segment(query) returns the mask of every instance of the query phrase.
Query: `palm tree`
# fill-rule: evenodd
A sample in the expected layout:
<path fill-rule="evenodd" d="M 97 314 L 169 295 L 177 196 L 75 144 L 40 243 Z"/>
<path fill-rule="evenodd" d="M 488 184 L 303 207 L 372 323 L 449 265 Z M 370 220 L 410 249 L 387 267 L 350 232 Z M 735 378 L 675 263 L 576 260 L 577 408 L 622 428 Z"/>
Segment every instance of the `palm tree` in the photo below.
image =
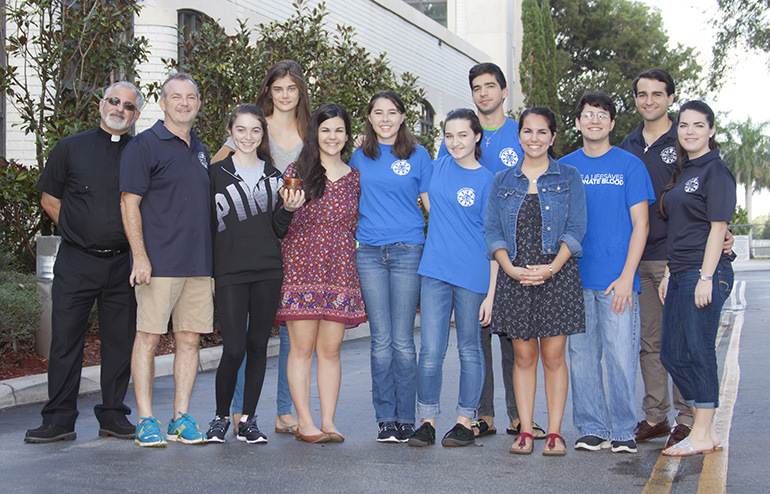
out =
<path fill-rule="evenodd" d="M 751 198 L 754 190 L 770 189 L 770 137 L 763 132 L 770 125 L 768 121 L 754 124 L 749 116 L 745 122 L 732 122 L 728 124 L 726 131 L 726 141 L 722 146 L 722 156 L 734 175 L 737 182 L 745 187 L 746 205 L 749 221 L 752 219 Z"/>

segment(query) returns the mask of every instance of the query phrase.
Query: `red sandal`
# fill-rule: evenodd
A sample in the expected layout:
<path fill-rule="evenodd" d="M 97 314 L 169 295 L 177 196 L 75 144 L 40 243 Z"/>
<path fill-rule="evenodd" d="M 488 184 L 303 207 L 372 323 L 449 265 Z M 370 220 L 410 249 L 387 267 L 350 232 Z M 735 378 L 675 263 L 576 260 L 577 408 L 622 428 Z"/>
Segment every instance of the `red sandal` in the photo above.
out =
<path fill-rule="evenodd" d="M 509 448 L 509 452 L 513 454 L 518 454 L 527 455 L 532 453 L 534 444 L 534 439 L 532 434 L 524 432 L 519 434 L 519 435 L 513 445 Z M 530 440 L 530 444 L 529 448 L 526 448 L 527 440 L 528 439 Z"/>
<path fill-rule="evenodd" d="M 543 455 L 548 456 L 562 456 L 566 455 L 566 443 L 564 439 L 560 435 L 555 433 L 551 433 L 546 436 L 546 443 L 543 450 Z M 561 442 L 564 446 L 564 450 L 555 450 L 557 444 L 556 442 L 557 440 Z"/>

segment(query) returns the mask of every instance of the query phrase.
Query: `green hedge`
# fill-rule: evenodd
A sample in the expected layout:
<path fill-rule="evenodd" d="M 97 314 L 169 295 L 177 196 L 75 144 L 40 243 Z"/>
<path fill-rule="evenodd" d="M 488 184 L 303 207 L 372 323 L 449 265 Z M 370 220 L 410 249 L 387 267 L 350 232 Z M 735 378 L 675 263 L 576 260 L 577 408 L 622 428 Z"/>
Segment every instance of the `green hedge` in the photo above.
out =
<path fill-rule="evenodd" d="M 0 271 L 0 318 L 0 355 L 10 351 L 16 351 L 21 348 L 34 348 L 34 338 L 39 326 L 41 308 L 39 298 L 36 292 L 36 283 L 35 276 L 30 274 L 23 274 L 11 271 Z"/>

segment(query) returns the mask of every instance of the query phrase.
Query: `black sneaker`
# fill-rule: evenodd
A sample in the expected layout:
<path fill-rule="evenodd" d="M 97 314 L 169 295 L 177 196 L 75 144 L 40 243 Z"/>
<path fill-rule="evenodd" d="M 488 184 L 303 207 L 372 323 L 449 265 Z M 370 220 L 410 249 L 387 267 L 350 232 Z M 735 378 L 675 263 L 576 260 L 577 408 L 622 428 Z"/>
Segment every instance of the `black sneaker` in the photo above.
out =
<path fill-rule="evenodd" d="M 577 450 L 581 449 L 591 451 L 598 451 L 602 449 L 606 449 L 610 448 L 610 442 L 599 437 L 591 435 L 586 435 L 578 439 L 573 448 Z"/>
<path fill-rule="evenodd" d="M 134 439 L 135 437 L 136 426 L 129 421 L 125 415 L 121 415 L 112 422 L 105 424 L 100 424 L 98 435 L 104 437 L 114 437 L 120 439 Z"/>
<path fill-rule="evenodd" d="M 68 429 L 60 425 L 54 424 L 42 424 L 41 426 L 35 429 L 27 430 L 24 440 L 27 443 L 48 443 L 58 441 L 70 441 L 76 439 L 76 434 L 73 429 Z"/>
<path fill-rule="evenodd" d="M 415 432 L 413 424 L 409 423 L 397 423 L 397 428 L 399 432 L 399 438 L 402 443 L 407 441 Z"/>
<path fill-rule="evenodd" d="M 637 445 L 634 439 L 632 439 L 625 441 L 612 441 L 611 446 L 611 451 L 614 453 L 637 453 Z"/>
<path fill-rule="evenodd" d="M 224 443 L 226 433 L 229 428 L 230 424 L 229 418 L 216 415 L 213 420 L 209 424 L 209 428 L 206 434 L 206 441 L 214 443 Z"/>
<path fill-rule="evenodd" d="M 246 421 L 240 421 L 237 436 L 238 441 L 244 441 L 248 444 L 267 443 L 267 437 L 258 429 L 256 417 L 251 417 Z"/>
<path fill-rule="evenodd" d="M 421 425 L 407 441 L 409 446 L 424 447 L 435 443 L 435 428 L 428 422 L 426 422 Z"/>
<path fill-rule="evenodd" d="M 442 440 L 442 446 L 447 447 L 459 447 L 471 445 L 475 443 L 475 435 L 472 430 L 467 428 L 461 424 L 457 423 L 444 437 Z"/>
<path fill-rule="evenodd" d="M 379 430 L 377 438 L 377 442 L 396 443 L 401 442 L 400 436 L 400 432 L 395 422 L 383 422 L 379 424 Z"/>

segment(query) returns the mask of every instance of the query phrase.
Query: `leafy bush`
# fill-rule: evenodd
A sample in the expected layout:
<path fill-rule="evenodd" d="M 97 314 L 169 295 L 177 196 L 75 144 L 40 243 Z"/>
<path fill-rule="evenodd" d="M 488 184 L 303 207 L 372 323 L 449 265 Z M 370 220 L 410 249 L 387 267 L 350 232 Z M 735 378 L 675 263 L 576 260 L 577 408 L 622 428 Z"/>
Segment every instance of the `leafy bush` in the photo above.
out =
<path fill-rule="evenodd" d="M 33 347 L 35 334 L 39 327 L 41 308 L 36 289 L 35 275 L 25 274 L 9 271 L 0 271 L 0 312 L 2 316 L 0 320 L 0 355 L 10 350 L 15 352 L 20 348 Z"/>
<path fill-rule="evenodd" d="M 42 214 L 42 209 L 39 204 L 40 193 L 36 190 L 35 186 L 40 174 L 37 168 L 29 169 L 13 161 L 9 162 L 2 160 L 0 167 L 0 241 L 6 254 L 12 258 L 16 266 L 31 272 L 33 268 L 35 255 L 34 236 L 42 228 L 44 218 L 49 218 Z"/>
<path fill-rule="evenodd" d="M 417 84 L 417 77 L 410 73 L 396 74 L 385 59 L 385 53 L 372 54 L 356 42 L 354 28 L 338 24 L 332 31 L 325 20 L 328 14 L 324 1 L 312 7 L 304 0 L 293 1 L 294 14 L 285 21 L 259 25 L 254 31 L 241 21 L 235 34 L 229 37 L 217 22 L 207 22 L 186 41 L 185 49 L 192 55 L 181 60 L 181 67 L 195 78 L 202 89 L 203 105 L 194 127 L 203 142 L 212 152 L 220 148 L 226 136 L 225 124 L 230 111 L 239 103 L 254 103 L 263 77 L 271 65 L 285 59 L 296 61 L 303 69 L 307 81 L 312 110 L 326 102 L 335 102 L 345 107 L 351 114 L 354 135 L 361 135 L 366 115 L 365 110 L 371 95 L 380 90 L 390 88 L 399 93 L 408 108 L 407 123 L 412 129 L 418 129 L 425 92 Z M 415 132 L 417 139 L 433 155 L 438 129 L 434 126 L 428 133 Z M 148 97 L 159 98 L 160 83 L 148 84 Z M 180 67 L 179 61 L 172 59 L 162 59 L 171 73 Z M 254 32 L 259 33 L 254 41 Z"/>
<path fill-rule="evenodd" d="M 734 213 L 730 222 L 731 225 L 747 225 L 750 223 L 748 217 L 748 211 L 739 205 L 736 205 Z M 749 226 L 732 226 L 731 228 L 733 235 L 748 235 L 750 228 Z"/>

